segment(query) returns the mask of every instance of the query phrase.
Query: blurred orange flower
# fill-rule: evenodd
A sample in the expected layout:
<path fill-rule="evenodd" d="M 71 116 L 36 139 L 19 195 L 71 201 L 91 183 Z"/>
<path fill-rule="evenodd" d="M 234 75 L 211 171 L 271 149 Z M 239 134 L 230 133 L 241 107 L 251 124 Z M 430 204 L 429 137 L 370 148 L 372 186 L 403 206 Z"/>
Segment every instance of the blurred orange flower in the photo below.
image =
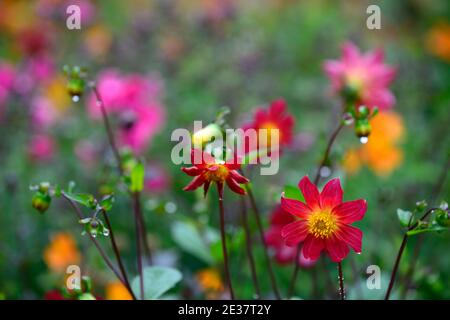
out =
<path fill-rule="evenodd" d="M 372 130 L 368 143 L 358 148 L 350 149 L 344 157 L 343 166 L 345 171 L 349 174 L 356 174 L 362 165 L 366 165 L 379 176 L 387 176 L 391 174 L 393 170 L 400 166 L 403 160 L 403 151 L 397 146 L 404 135 L 405 130 L 402 117 L 394 112 L 391 111 L 379 113 L 371 122 Z"/>
<path fill-rule="evenodd" d="M 218 293 L 223 291 L 223 281 L 222 283 L 221 277 L 219 273 L 216 269 L 212 268 L 201 269 L 196 275 L 196 278 L 202 290 L 206 293 Z"/>
<path fill-rule="evenodd" d="M 46 247 L 44 254 L 44 260 L 48 267 L 52 270 L 56 272 L 64 271 L 67 266 L 73 264 L 78 264 L 80 260 L 80 254 L 78 250 L 75 242 L 71 235 L 66 233 L 57 233 L 52 239 L 51 243 Z"/>
<path fill-rule="evenodd" d="M 440 58 L 450 62 L 450 24 L 446 22 L 442 22 L 437 24 L 433 26 L 429 32 L 428 32 L 426 40 L 428 49 L 430 53 Z"/>
<path fill-rule="evenodd" d="M 120 282 L 112 282 L 107 285 L 105 291 L 106 289 L 106 296 L 105 296 L 107 300 L 132 300 L 132 297 L 124 285 Z"/>

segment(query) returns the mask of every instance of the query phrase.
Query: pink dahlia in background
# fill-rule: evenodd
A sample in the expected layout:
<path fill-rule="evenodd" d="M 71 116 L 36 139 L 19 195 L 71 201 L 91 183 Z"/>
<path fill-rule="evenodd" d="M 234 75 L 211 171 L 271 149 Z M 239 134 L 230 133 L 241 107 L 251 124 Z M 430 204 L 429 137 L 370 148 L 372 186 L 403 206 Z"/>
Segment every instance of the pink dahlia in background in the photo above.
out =
<path fill-rule="evenodd" d="M 389 89 L 389 86 L 395 77 L 396 73 L 395 68 L 389 66 L 384 63 L 384 54 L 382 50 L 378 50 L 362 54 L 356 46 L 350 42 L 344 44 L 342 51 L 342 56 L 340 60 L 329 60 L 324 63 L 324 70 L 330 79 L 332 90 L 336 93 L 342 95 L 357 106 L 364 105 L 370 108 L 377 107 L 381 110 L 390 109 L 395 103 L 395 97 Z"/>
<path fill-rule="evenodd" d="M 1 116 L 4 104 L 5 104 L 7 99 L 9 95 L 9 92 L 12 88 L 16 77 L 16 73 L 14 68 L 11 64 L 4 62 L 0 62 L 0 116 Z"/>
<path fill-rule="evenodd" d="M 145 77 L 139 74 L 123 75 L 114 70 L 108 70 L 99 75 L 97 86 L 98 89 L 104 102 L 106 111 L 115 116 L 119 124 L 118 138 L 121 145 L 130 147 L 136 153 L 140 153 L 144 151 L 153 136 L 159 131 L 163 124 L 165 119 L 165 112 L 160 100 L 162 88 L 160 81 L 153 77 Z M 88 111 L 93 119 L 101 119 L 101 109 L 97 106 L 95 95 L 91 94 L 88 104 Z"/>
<path fill-rule="evenodd" d="M 153 193 L 160 193 L 165 191 L 169 188 L 171 183 L 169 174 L 165 168 L 161 165 L 156 163 L 150 163 L 145 166 L 145 174 L 144 187 L 146 191 Z"/>
<path fill-rule="evenodd" d="M 265 241 L 268 247 L 272 248 L 275 252 L 275 258 L 278 263 L 283 265 L 292 263 L 294 261 L 297 254 L 297 247 L 292 247 L 286 245 L 282 236 L 281 235 L 282 228 L 286 225 L 295 221 L 294 217 L 284 210 L 283 210 L 281 206 L 276 206 L 271 214 L 270 221 L 270 225 L 269 229 L 265 232 Z M 303 254 L 300 254 L 298 263 L 303 267 L 308 267 L 313 266 L 316 262 L 316 260 L 305 258 Z"/>
<path fill-rule="evenodd" d="M 243 130 L 251 129 L 249 128 L 258 130 L 262 129 L 266 129 L 268 133 L 267 142 L 266 146 L 263 141 L 258 141 L 258 148 L 271 147 L 270 135 L 271 136 L 270 130 L 276 129 L 279 130 L 279 148 L 285 147 L 291 143 L 293 139 L 293 131 L 295 120 L 293 116 L 287 112 L 287 105 L 284 99 L 278 99 L 273 101 L 267 109 L 260 107 L 256 109 L 254 116 L 253 121 L 243 126 Z"/>
<path fill-rule="evenodd" d="M 55 147 L 54 146 L 54 142 L 51 136 L 43 134 L 35 134 L 31 139 L 28 146 L 28 154 L 32 160 L 41 161 L 46 161 L 50 160 L 53 156 Z"/>
<path fill-rule="evenodd" d="M 340 262 L 348 255 L 350 246 L 356 253 L 361 253 L 362 239 L 362 231 L 350 225 L 350 224 L 363 218 L 367 209 L 367 204 L 365 200 L 358 200 L 343 202 L 343 193 L 339 179 L 333 179 L 328 182 L 320 193 L 315 185 L 305 176 L 299 183 L 299 187 L 305 199 L 305 203 L 297 200 L 285 198 L 283 193 L 281 200 L 281 207 L 298 219 L 298 220 L 283 227 L 281 234 L 288 246 L 295 246 L 303 242 L 302 252 L 305 258 L 314 259 L 318 259 L 322 251 L 325 251 L 330 257 L 333 262 Z"/>

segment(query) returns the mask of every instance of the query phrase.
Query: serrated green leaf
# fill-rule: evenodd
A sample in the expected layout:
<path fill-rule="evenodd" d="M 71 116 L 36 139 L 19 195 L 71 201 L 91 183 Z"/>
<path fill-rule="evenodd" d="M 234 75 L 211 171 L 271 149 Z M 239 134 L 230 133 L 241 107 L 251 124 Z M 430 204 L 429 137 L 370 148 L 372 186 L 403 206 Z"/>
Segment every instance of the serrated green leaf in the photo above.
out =
<path fill-rule="evenodd" d="M 152 300 L 157 299 L 165 293 L 176 285 L 182 278 L 182 274 L 177 270 L 172 268 L 155 266 L 144 268 L 143 272 L 144 284 L 144 299 L 148 300 Z M 138 276 L 133 279 L 131 285 L 132 289 L 135 293 L 137 297 L 140 297 L 140 277 Z"/>
<path fill-rule="evenodd" d="M 104 196 L 100 202 L 100 206 L 106 211 L 110 211 L 115 200 L 114 196 L 112 194 Z"/>

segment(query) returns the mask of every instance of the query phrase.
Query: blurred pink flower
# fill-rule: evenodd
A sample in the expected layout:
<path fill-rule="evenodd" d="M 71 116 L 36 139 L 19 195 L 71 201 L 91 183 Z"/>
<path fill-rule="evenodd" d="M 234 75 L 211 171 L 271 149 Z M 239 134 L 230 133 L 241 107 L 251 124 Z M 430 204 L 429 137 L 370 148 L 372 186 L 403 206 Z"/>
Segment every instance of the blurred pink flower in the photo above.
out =
<path fill-rule="evenodd" d="M 108 113 L 114 114 L 118 117 L 120 126 L 118 136 L 120 143 L 131 148 L 135 153 L 141 153 L 146 147 L 153 136 L 157 133 L 164 123 L 165 117 L 165 111 L 160 102 L 160 96 L 162 89 L 160 81 L 153 77 L 144 77 L 138 74 L 126 75 L 122 75 L 114 70 L 107 70 L 100 75 L 98 81 L 98 89 L 105 104 L 105 108 Z M 100 108 L 96 103 L 95 96 L 91 94 L 88 104 L 88 111 L 93 119 L 101 119 L 101 114 Z"/>
<path fill-rule="evenodd" d="M 370 108 L 377 107 L 382 110 L 389 109 L 395 104 L 395 97 L 388 88 L 395 77 L 396 73 L 396 69 L 384 64 L 384 54 L 382 50 L 378 50 L 362 54 L 356 46 L 350 42 L 346 42 L 343 47 L 342 52 L 342 58 L 339 60 L 329 60 L 324 63 L 324 70 L 330 79 L 332 90 L 336 93 L 340 94 L 356 102 L 357 106 L 364 105 Z"/>
<path fill-rule="evenodd" d="M 50 57 L 44 55 L 40 55 L 32 58 L 29 60 L 28 65 L 27 71 L 35 81 L 45 81 L 49 79 L 53 75 L 55 71 L 54 64 Z"/>
<path fill-rule="evenodd" d="M 37 134 L 32 137 L 30 142 L 28 146 L 28 154 L 32 160 L 41 161 L 46 161 L 50 160 L 53 156 L 54 152 L 54 142 L 51 136 L 43 134 Z"/>
<path fill-rule="evenodd" d="M 170 178 L 168 173 L 164 167 L 159 164 L 150 163 L 146 165 L 145 180 L 144 186 L 146 191 L 153 193 L 159 193 L 164 191 L 168 189 L 170 185 Z"/>
<path fill-rule="evenodd" d="M 86 166 L 87 167 L 92 167 L 95 163 L 98 157 L 98 151 L 99 151 L 96 145 L 92 142 L 88 140 L 81 140 L 76 144 L 75 149 L 75 154 L 80 161 L 80 163 Z"/>
<path fill-rule="evenodd" d="M 272 212 L 270 220 L 270 225 L 269 229 L 265 232 L 265 241 L 267 245 L 275 251 L 275 258 L 278 263 L 283 265 L 292 263 L 296 257 L 297 251 L 297 247 L 290 247 L 286 245 L 284 240 L 281 235 L 281 231 L 284 226 L 294 221 L 295 221 L 292 215 L 291 215 L 282 209 L 281 206 L 276 206 Z M 298 262 L 300 266 L 307 268 L 313 266 L 316 262 L 316 260 L 312 260 L 305 257 L 301 254 Z"/>
<path fill-rule="evenodd" d="M 10 91 L 12 87 L 16 77 L 16 73 L 14 67 L 10 64 L 6 62 L 0 62 L 0 116 L 1 118 L 3 108 L 9 95 L 9 91 Z"/>
<path fill-rule="evenodd" d="M 51 103 L 48 99 L 42 96 L 37 96 L 32 98 L 31 105 L 31 114 L 32 122 L 35 128 L 39 129 L 44 129 L 48 128 L 56 122 L 57 118 L 54 108 L 52 108 Z"/>

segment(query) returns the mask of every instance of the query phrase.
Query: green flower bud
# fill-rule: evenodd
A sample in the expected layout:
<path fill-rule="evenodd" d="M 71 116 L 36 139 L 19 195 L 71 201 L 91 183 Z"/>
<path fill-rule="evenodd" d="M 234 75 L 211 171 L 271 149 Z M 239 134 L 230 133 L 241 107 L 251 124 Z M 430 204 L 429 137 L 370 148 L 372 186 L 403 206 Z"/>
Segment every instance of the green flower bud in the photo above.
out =
<path fill-rule="evenodd" d="M 366 119 L 358 119 L 355 124 L 355 132 L 357 137 L 362 138 L 366 138 L 370 135 L 371 131 L 371 126 L 368 120 Z"/>
<path fill-rule="evenodd" d="M 440 225 L 446 227 L 450 227 L 450 219 L 449 212 L 445 210 L 439 209 L 437 209 L 436 212 L 436 222 Z"/>
<path fill-rule="evenodd" d="M 365 106 L 359 106 L 358 109 L 358 118 L 363 119 L 367 118 L 369 116 L 370 112 L 369 108 L 368 108 Z"/>
<path fill-rule="evenodd" d="M 32 200 L 32 206 L 41 213 L 44 213 L 49 207 L 51 202 L 51 198 L 47 193 L 37 192 L 36 192 L 33 197 Z"/>
<path fill-rule="evenodd" d="M 85 80 L 80 78 L 70 78 L 67 84 L 67 88 L 68 92 L 74 100 L 76 102 L 79 97 L 82 96 L 85 88 Z"/>
<path fill-rule="evenodd" d="M 424 210 L 428 205 L 426 201 L 424 200 L 416 202 L 416 209 L 420 212 Z"/>
<path fill-rule="evenodd" d="M 203 146 L 208 143 L 212 142 L 213 138 L 216 137 L 221 137 L 222 133 L 221 129 L 217 124 L 213 123 L 208 125 L 204 128 L 196 132 L 192 135 L 192 142 L 194 146 L 199 145 Z"/>

